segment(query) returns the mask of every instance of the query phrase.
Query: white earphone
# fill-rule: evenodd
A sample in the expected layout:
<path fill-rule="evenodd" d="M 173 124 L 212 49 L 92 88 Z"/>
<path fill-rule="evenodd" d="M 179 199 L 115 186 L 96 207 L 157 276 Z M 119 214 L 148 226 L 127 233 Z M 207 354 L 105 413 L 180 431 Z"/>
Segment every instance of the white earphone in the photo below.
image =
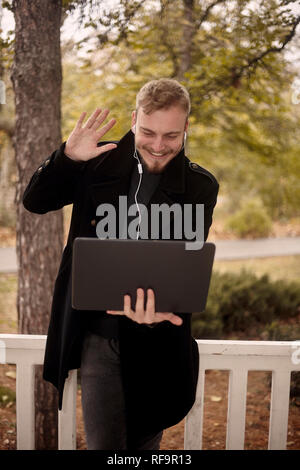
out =
<path fill-rule="evenodd" d="M 137 196 L 139 191 L 142 179 L 143 170 L 142 165 L 140 161 L 136 147 L 135 146 L 133 156 L 138 162 L 138 170 L 140 177 L 137 189 L 134 197 L 136 205 L 138 210 L 139 216 L 139 221 L 137 233 L 137 240 L 139 237 L 140 231 L 141 217 L 141 213 L 139 205 L 137 200 Z M 132 132 L 135 134 L 136 127 L 135 124 L 132 128 Z"/>

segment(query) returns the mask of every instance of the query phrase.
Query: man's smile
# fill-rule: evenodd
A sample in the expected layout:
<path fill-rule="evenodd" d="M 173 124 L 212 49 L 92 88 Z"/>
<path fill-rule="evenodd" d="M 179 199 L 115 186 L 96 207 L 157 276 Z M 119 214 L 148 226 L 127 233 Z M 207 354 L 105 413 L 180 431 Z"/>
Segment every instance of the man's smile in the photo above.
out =
<path fill-rule="evenodd" d="M 148 149 L 145 149 L 151 157 L 158 158 L 162 158 L 168 155 L 169 153 L 169 151 L 161 152 L 154 152 Z"/>

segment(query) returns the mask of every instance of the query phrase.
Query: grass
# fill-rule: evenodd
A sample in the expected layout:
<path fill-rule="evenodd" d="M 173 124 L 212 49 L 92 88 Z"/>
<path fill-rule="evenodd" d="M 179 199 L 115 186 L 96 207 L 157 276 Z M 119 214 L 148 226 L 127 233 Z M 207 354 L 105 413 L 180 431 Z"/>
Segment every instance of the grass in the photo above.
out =
<path fill-rule="evenodd" d="M 7 387 L 3 386 L 0 386 L 0 407 L 8 407 L 6 406 L 10 403 L 15 403 L 16 401 L 16 392 Z"/>
<path fill-rule="evenodd" d="M 17 289 L 17 274 L 0 274 L 0 333 L 17 333 L 17 309 L 16 305 Z"/>

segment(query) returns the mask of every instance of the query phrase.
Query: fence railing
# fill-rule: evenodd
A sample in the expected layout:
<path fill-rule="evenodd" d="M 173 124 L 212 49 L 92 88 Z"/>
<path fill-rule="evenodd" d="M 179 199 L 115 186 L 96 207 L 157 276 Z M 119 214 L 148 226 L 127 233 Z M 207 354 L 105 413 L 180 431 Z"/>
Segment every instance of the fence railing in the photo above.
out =
<path fill-rule="evenodd" d="M 202 443 L 203 414 L 204 396 L 205 371 L 215 369 L 229 371 L 228 407 L 227 418 L 226 449 L 235 450 L 240 450 L 244 448 L 245 425 L 248 371 L 272 371 L 272 377 L 268 449 L 273 450 L 281 450 L 286 448 L 288 423 L 291 371 L 300 371 L 300 362 L 297 358 L 295 347 L 300 348 L 300 342 L 280 341 L 236 341 L 198 340 L 200 356 L 200 363 L 196 402 L 187 417 L 185 427 L 185 449 L 201 449 Z"/>
<path fill-rule="evenodd" d="M 280 341 L 237 341 L 215 340 L 197 340 L 200 356 L 200 362 L 196 401 L 186 419 L 185 427 L 184 446 L 186 450 L 200 450 L 202 446 L 205 370 L 229 370 L 228 410 L 227 419 L 226 449 L 237 450 L 244 448 L 245 425 L 248 371 L 272 371 L 271 399 L 268 448 L 274 450 L 286 449 L 289 408 L 291 371 L 300 371 L 300 355 L 295 354 L 300 348 L 300 342 Z M 35 442 L 34 415 L 34 365 L 43 364 L 46 336 L 40 335 L 26 335 L 0 334 L 0 363 L 16 364 L 16 409 L 17 449 L 34 449 Z M 63 401 L 63 409 L 59 411 L 58 430 L 58 449 L 76 450 L 76 413 L 77 371 L 73 370 L 69 374 L 65 387 Z"/>

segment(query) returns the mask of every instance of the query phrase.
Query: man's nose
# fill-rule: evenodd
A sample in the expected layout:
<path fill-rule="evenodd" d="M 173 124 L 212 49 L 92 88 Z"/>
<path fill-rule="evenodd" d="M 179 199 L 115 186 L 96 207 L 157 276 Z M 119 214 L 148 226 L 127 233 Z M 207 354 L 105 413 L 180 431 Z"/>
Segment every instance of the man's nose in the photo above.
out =
<path fill-rule="evenodd" d="M 159 153 L 163 148 L 164 147 L 163 138 L 162 136 L 156 136 L 153 141 L 152 144 L 152 148 L 154 152 Z"/>

